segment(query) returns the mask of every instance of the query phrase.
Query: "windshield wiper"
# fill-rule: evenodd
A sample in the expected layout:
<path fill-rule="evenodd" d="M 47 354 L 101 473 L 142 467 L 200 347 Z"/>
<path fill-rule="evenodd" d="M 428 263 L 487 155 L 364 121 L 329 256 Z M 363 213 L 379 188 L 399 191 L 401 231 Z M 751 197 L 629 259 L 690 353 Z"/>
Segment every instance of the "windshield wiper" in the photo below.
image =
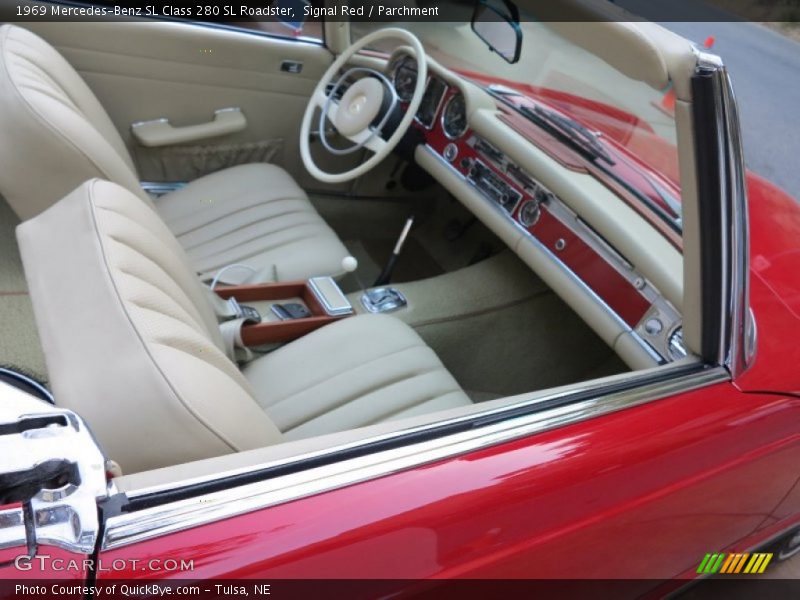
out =
<path fill-rule="evenodd" d="M 532 108 L 523 105 L 516 108 L 531 121 L 555 137 L 566 143 L 591 160 L 602 160 L 610 165 L 616 164 L 600 142 L 597 135 L 581 124 L 565 116 L 538 106 Z"/>

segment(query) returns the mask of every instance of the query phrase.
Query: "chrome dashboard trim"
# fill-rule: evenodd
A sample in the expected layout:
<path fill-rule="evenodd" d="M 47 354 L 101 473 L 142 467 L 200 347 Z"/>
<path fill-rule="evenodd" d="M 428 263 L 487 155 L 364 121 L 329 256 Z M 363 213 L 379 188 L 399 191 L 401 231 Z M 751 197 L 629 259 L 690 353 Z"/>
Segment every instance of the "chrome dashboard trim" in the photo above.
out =
<path fill-rule="evenodd" d="M 651 373 L 632 373 L 627 381 L 628 389 L 612 391 L 597 389 L 597 395 L 592 394 L 593 385 L 588 384 L 571 391 L 552 394 L 429 425 L 411 428 L 291 458 L 218 474 L 212 477 L 184 481 L 160 488 L 143 489 L 128 493 L 129 498 L 141 497 L 177 487 L 198 485 L 221 478 L 304 461 L 432 429 L 443 425 L 468 422 L 476 423 L 475 427 L 455 433 L 252 483 L 112 516 L 107 519 L 101 549 L 109 550 L 321 493 L 511 441 L 633 407 L 668 396 L 728 381 L 729 373 L 721 367 L 703 368 L 687 373 L 686 365 L 670 365 Z M 505 420 L 481 425 L 480 420 L 507 415 Z M 558 405 L 514 416 L 521 410 L 533 410 L 546 403 Z M 564 404 L 580 394 L 587 398 Z"/>

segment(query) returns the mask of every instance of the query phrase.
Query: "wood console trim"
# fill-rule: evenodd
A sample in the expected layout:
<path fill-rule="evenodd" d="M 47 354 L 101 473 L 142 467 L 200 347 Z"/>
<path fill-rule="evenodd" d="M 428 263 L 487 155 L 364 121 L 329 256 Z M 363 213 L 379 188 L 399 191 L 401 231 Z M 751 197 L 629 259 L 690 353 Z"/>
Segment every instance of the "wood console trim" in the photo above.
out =
<path fill-rule="evenodd" d="M 329 316 L 313 316 L 308 318 L 284 321 L 264 322 L 243 327 L 241 333 L 243 343 L 247 346 L 254 346 L 291 341 L 299 338 L 323 326 L 342 318 Z"/>
<path fill-rule="evenodd" d="M 292 341 L 301 337 L 323 326 L 350 315 L 336 316 L 328 315 L 306 281 L 300 281 L 217 287 L 214 291 L 223 299 L 234 297 L 242 304 L 257 301 L 274 301 L 300 297 L 312 313 L 312 317 L 282 321 L 275 321 L 246 325 L 241 329 L 242 342 L 247 346 L 255 346 Z"/>

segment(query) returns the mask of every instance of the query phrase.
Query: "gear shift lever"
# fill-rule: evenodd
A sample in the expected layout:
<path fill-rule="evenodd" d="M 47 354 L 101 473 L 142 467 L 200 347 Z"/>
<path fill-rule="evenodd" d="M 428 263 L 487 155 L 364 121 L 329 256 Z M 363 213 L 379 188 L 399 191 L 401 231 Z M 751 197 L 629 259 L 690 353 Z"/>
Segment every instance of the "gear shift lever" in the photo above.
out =
<path fill-rule="evenodd" d="M 372 286 L 384 286 L 390 282 L 392 273 L 396 265 L 414 221 L 413 215 L 407 219 L 398 239 L 391 255 L 384 268 Z"/>
<path fill-rule="evenodd" d="M 355 273 L 358 266 L 358 262 L 356 258 L 352 256 L 347 256 L 342 259 L 341 265 L 342 269 L 345 273 Z"/>
<path fill-rule="evenodd" d="M 362 292 L 366 292 L 366 288 L 357 273 L 358 261 L 355 257 L 351 256 L 347 256 L 342 259 L 341 266 L 344 273 L 349 274 L 353 274 L 357 284 Z"/>

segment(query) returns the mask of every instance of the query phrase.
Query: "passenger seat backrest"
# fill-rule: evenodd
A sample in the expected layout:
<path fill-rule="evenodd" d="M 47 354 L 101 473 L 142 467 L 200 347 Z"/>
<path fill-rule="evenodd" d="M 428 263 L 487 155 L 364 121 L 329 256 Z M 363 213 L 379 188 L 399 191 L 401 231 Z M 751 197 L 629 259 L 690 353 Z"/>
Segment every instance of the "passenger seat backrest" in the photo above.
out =
<path fill-rule="evenodd" d="M 278 430 L 255 401 L 251 387 L 235 365 L 226 357 L 214 312 L 180 245 L 155 212 L 128 191 L 110 182 L 91 179 L 42 214 L 18 227 L 17 236 L 56 404 L 76 411 L 85 418 L 108 453 L 128 473 L 265 446 L 281 439 Z"/>
<path fill-rule="evenodd" d="M 134 163 L 123 141 L 104 108 L 81 77 L 57 50 L 40 37 L 18 26 L 7 24 L 0 27 L 0 191 L 21 219 L 31 218 L 47 208 L 88 179 L 98 177 L 118 183 L 149 202 L 139 183 Z"/>

